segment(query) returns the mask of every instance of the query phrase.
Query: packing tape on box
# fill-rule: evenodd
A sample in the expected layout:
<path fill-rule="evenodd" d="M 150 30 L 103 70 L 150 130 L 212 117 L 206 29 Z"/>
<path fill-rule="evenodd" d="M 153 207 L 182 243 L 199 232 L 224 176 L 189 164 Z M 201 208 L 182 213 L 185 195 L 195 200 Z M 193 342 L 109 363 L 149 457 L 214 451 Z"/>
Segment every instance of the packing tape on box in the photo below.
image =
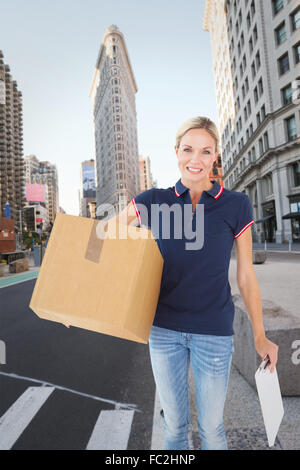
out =
<path fill-rule="evenodd" d="M 97 263 L 99 262 L 100 256 L 104 241 L 104 238 L 99 238 L 97 234 L 97 230 L 99 230 L 98 224 L 102 225 L 103 226 L 99 228 L 102 228 L 105 233 L 107 233 L 108 222 L 102 222 L 98 220 L 95 220 L 92 227 L 89 238 L 85 254 L 85 258 L 89 260 L 90 261 Z"/>

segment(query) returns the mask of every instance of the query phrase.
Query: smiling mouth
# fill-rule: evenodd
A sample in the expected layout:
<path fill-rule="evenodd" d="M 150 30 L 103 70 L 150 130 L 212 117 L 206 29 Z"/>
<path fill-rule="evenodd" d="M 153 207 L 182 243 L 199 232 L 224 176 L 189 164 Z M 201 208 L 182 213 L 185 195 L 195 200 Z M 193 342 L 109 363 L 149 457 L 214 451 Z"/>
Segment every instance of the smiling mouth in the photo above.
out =
<path fill-rule="evenodd" d="M 194 174 L 198 174 L 202 172 L 203 170 L 201 168 L 195 169 L 197 168 L 189 167 L 187 165 L 186 169 L 191 173 Z"/>

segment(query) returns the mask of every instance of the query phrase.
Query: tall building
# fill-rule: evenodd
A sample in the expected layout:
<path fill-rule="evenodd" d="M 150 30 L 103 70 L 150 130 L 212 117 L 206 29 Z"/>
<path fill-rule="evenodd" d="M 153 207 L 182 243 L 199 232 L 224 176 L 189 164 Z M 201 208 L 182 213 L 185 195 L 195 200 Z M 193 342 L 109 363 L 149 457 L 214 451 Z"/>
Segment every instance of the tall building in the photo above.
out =
<path fill-rule="evenodd" d="M 18 90 L 16 81 L 12 79 L 9 65 L 4 64 L 3 55 L 0 50 L 0 216 L 4 216 L 4 209 L 6 202 L 9 202 L 11 217 L 14 221 L 15 229 L 20 230 L 21 212 L 25 203 L 24 192 L 23 146 L 22 93 Z"/>
<path fill-rule="evenodd" d="M 140 190 L 141 192 L 149 189 L 153 187 L 155 187 L 156 184 L 153 179 L 150 166 L 150 159 L 149 157 L 143 158 L 141 155 L 139 158 L 139 164 L 140 184 Z"/>
<path fill-rule="evenodd" d="M 247 193 L 252 203 L 256 223 L 253 228 L 254 241 L 285 242 L 289 240 L 300 242 L 300 170 L 299 131 L 300 127 L 299 100 L 297 96 L 297 81 L 300 77 L 300 9 L 298 0 L 206 0 L 203 28 L 211 34 L 212 50 L 217 102 L 221 132 L 224 182 L 226 188 Z"/>
<path fill-rule="evenodd" d="M 98 210 L 100 205 L 107 203 L 112 205 L 117 212 L 127 205 L 136 194 L 140 192 L 138 147 L 135 96 L 137 87 L 123 35 L 116 25 L 110 25 L 104 35 L 98 57 L 89 95 L 92 101 L 95 139 L 96 171 L 96 201 Z"/>
<path fill-rule="evenodd" d="M 87 160 L 81 163 L 80 170 L 80 185 L 79 198 L 80 216 L 85 217 L 91 217 L 90 203 L 96 202 L 95 177 L 95 162 L 92 158 L 91 160 Z"/>
<path fill-rule="evenodd" d="M 59 210 L 58 176 L 57 169 L 56 165 L 51 163 L 47 161 L 39 161 L 35 155 L 29 155 L 24 158 L 25 167 L 26 183 L 35 184 L 41 184 L 45 185 L 46 191 L 46 207 L 48 210 L 49 217 L 49 221 L 54 222 L 56 214 Z"/>

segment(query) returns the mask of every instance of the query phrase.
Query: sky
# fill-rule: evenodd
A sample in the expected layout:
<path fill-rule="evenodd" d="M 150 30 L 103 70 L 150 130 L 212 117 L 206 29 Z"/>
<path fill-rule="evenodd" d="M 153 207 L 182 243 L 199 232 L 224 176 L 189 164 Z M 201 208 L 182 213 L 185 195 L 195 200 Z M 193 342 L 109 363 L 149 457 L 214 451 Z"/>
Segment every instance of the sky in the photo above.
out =
<path fill-rule="evenodd" d="M 162 189 L 173 185 L 180 177 L 174 145 L 177 128 L 188 118 L 201 115 L 209 117 L 218 124 L 210 39 L 209 33 L 202 29 L 205 0 L 116 0 L 112 2 L 108 0 L 0 0 L 0 9 L 2 18 L 0 32 L 0 48 L 23 97 L 23 133 L 24 155 L 33 154 L 41 161 L 48 161 L 57 165 L 59 188 L 59 204 L 68 214 L 79 215 L 80 162 L 95 157 L 94 134 L 91 98 L 89 93 L 97 58 L 106 28 L 112 24 L 116 24 L 124 36 L 138 90 L 136 94 L 138 149 L 140 155 L 150 157 L 152 175 Z"/>

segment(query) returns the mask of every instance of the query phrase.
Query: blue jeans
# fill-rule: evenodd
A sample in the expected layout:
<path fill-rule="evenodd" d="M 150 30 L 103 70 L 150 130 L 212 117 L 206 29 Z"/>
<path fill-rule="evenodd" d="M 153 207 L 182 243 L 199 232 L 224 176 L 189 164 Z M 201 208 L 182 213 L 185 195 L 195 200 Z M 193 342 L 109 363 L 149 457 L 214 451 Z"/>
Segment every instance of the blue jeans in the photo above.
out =
<path fill-rule="evenodd" d="M 228 450 L 223 420 L 224 406 L 227 391 L 232 355 L 234 351 L 233 336 L 222 336 L 185 333 L 158 327 L 153 324 L 149 339 L 149 346 L 152 368 L 157 390 L 163 410 L 164 434 L 164 450 L 178 450 L 189 449 L 188 435 L 190 420 L 190 411 L 188 378 L 190 359 L 192 367 L 196 394 L 197 416 L 198 428 L 203 450 Z"/>

